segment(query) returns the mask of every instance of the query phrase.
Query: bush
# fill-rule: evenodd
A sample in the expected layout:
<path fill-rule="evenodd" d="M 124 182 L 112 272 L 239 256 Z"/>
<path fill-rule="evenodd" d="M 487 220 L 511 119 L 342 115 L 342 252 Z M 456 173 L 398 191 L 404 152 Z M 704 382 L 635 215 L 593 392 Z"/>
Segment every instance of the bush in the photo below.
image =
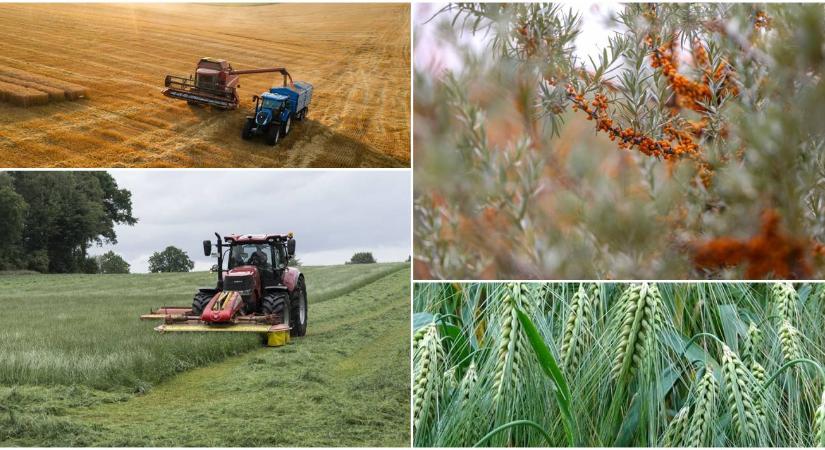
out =
<path fill-rule="evenodd" d="M 109 274 L 126 274 L 130 273 L 130 264 L 126 262 L 123 258 L 112 251 L 106 253 L 97 257 L 98 264 L 100 273 Z"/>
<path fill-rule="evenodd" d="M 415 86 L 416 161 L 415 232 L 416 278 L 637 278 L 817 278 L 825 274 L 825 196 L 821 187 L 825 176 L 825 92 L 821 81 L 825 76 L 825 8 L 812 4 L 635 3 L 617 6 L 598 51 L 577 47 L 578 35 L 602 24 L 583 27 L 582 17 L 567 6 L 532 3 L 450 4 L 429 24 L 437 41 L 418 45 L 415 59 L 443 61 L 441 52 L 461 59 L 451 71 L 436 63 L 416 65 Z"/>
<path fill-rule="evenodd" d="M 166 272 L 188 272 L 194 268 L 194 262 L 190 259 L 185 251 L 173 246 L 169 246 L 161 252 L 155 252 L 149 259 L 149 269 L 151 273 Z"/>
<path fill-rule="evenodd" d="M 37 250 L 32 252 L 31 252 L 27 259 L 27 269 L 42 273 L 47 273 L 49 270 L 49 258 L 47 250 Z"/>
<path fill-rule="evenodd" d="M 371 252 L 357 252 L 351 257 L 350 264 L 369 264 L 378 262 L 373 256 Z"/>
<path fill-rule="evenodd" d="M 98 260 L 96 257 L 87 257 L 82 260 L 80 267 L 80 272 L 87 274 L 96 274 L 100 272 Z"/>

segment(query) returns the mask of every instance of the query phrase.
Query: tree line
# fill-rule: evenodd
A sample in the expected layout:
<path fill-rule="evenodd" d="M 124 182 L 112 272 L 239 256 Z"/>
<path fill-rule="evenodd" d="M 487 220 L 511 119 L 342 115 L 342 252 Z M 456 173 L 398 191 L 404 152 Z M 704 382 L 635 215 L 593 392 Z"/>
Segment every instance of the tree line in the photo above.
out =
<path fill-rule="evenodd" d="M 117 244 L 117 236 L 114 229 L 117 224 L 135 225 L 137 220 L 132 213 L 131 192 L 119 187 L 111 175 L 103 171 L 80 172 L 27 172 L 0 172 L 0 270 L 30 270 L 46 273 L 100 272 L 104 257 L 88 257 L 88 249 L 93 244 Z"/>

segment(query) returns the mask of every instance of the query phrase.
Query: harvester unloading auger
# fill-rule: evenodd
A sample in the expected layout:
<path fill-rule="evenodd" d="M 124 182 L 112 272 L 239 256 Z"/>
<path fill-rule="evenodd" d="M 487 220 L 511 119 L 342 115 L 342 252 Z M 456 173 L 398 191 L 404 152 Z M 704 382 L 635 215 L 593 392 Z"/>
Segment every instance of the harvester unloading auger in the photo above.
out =
<path fill-rule="evenodd" d="M 154 320 L 161 319 L 165 322 L 154 329 L 160 332 L 226 332 L 257 333 L 265 336 L 267 345 L 278 346 L 288 343 L 290 336 L 305 336 L 307 320 L 307 300 L 304 276 L 298 269 L 288 266 L 289 259 L 295 255 L 295 240 L 291 234 L 243 235 L 231 235 L 222 237 L 215 232 L 218 262 L 217 266 L 218 280 L 215 288 L 201 288 L 195 295 L 191 307 L 179 306 L 164 306 L 141 316 L 141 320 Z M 204 254 L 209 257 L 212 253 L 212 242 L 206 239 L 203 243 Z M 227 270 L 223 271 L 224 248 L 228 257 Z"/>
<path fill-rule="evenodd" d="M 194 76 L 191 75 L 187 78 L 170 75 L 166 75 L 162 94 L 169 97 L 184 100 L 191 104 L 204 104 L 223 109 L 236 109 L 239 104 L 239 97 L 237 91 L 240 75 L 268 73 L 279 73 L 283 74 L 283 87 L 294 86 L 291 76 L 286 69 L 281 67 L 240 70 L 235 70 L 227 60 L 208 58 L 203 58 L 198 62 Z"/>

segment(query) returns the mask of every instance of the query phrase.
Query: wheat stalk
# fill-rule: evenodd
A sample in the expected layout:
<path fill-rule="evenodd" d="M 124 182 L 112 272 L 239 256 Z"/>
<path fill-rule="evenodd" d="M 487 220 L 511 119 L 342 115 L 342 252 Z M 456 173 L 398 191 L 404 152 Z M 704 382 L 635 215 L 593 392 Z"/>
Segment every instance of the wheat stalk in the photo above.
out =
<path fill-rule="evenodd" d="M 688 424 L 689 412 L 689 407 L 685 406 L 678 411 L 666 429 L 661 445 L 663 447 L 681 447 L 684 442 Z"/>
<path fill-rule="evenodd" d="M 414 369 L 415 375 L 413 387 L 413 400 L 414 408 L 413 412 L 414 426 L 414 431 L 420 430 L 427 425 L 436 412 L 439 395 L 441 390 L 440 369 L 444 359 L 444 352 L 440 342 L 436 325 L 432 324 L 425 326 L 426 330 L 420 340 L 414 356 Z"/>
<path fill-rule="evenodd" d="M 698 383 L 696 391 L 696 402 L 687 433 L 687 440 L 684 444 L 688 447 L 704 447 L 710 444 L 711 432 L 713 428 L 717 412 L 718 394 L 719 389 L 718 384 L 711 370 L 707 368 Z"/>
<path fill-rule="evenodd" d="M 723 343 L 722 366 L 722 372 L 725 385 L 725 396 L 727 408 L 731 417 L 731 421 L 737 433 L 748 443 L 756 443 L 759 432 L 759 425 L 758 414 L 751 393 L 754 383 L 749 372 L 738 357 L 727 345 Z"/>
<path fill-rule="evenodd" d="M 655 284 L 642 283 L 630 286 L 620 297 L 620 312 L 622 316 L 619 326 L 619 340 L 616 349 L 611 374 L 613 378 L 617 380 L 627 376 L 631 379 L 636 370 L 646 361 L 652 352 L 656 341 L 655 336 L 661 325 L 662 301 L 658 289 Z"/>

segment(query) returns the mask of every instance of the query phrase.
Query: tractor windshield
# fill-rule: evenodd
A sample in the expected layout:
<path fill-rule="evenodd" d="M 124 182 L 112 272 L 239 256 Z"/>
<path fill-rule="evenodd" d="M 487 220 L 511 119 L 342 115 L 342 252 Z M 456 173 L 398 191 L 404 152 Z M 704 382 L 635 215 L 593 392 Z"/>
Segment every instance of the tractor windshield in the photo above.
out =
<path fill-rule="evenodd" d="M 213 75 L 197 74 L 196 86 L 202 89 L 214 90 L 217 89 L 216 81 L 216 77 Z"/>
<path fill-rule="evenodd" d="M 247 265 L 252 265 L 264 268 L 278 267 L 280 255 L 277 253 L 273 256 L 270 245 L 265 243 L 259 244 L 248 243 L 250 244 L 241 244 L 233 245 L 230 252 L 228 265 L 230 269 L 240 266 Z"/>
<path fill-rule="evenodd" d="M 273 99 L 271 98 L 264 98 L 263 100 L 262 107 L 265 108 L 269 109 L 276 110 L 281 106 L 282 102 L 283 101 Z"/>

